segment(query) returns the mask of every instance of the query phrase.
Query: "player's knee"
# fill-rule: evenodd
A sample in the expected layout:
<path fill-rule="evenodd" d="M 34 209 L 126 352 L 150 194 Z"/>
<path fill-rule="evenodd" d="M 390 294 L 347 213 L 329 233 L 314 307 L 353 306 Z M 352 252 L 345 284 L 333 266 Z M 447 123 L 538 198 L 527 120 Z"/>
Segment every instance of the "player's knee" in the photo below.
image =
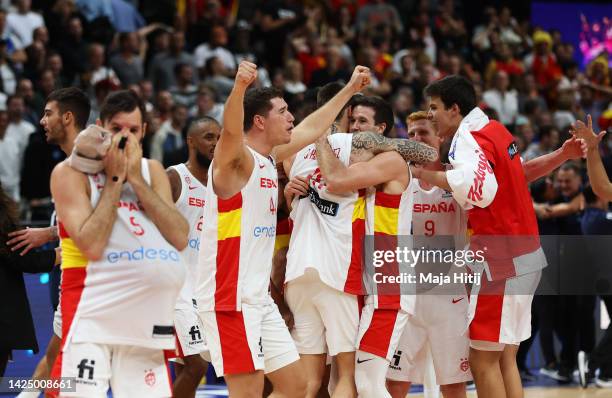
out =
<path fill-rule="evenodd" d="M 303 380 L 304 392 L 306 396 L 311 397 L 316 396 L 320 389 L 321 389 L 322 383 L 321 379 L 317 378 L 310 378 L 307 380 Z"/>
<path fill-rule="evenodd" d="M 465 383 L 456 383 L 450 384 L 440 386 L 440 390 L 444 398 L 456 398 L 465 397 Z"/>
<path fill-rule="evenodd" d="M 184 360 L 184 367 L 182 371 L 187 373 L 190 377 L 194 379 L 201 380 L 204 376 L 207 370 L 208 365 L 198 354 L 193 356 L 185 357 Z"/>
<path fill-rule="evenodd" d="M 409 382 L 397 381 L 391 380 L 387 380 L 387 388 L 392 398 L 405 398 L 409 391 L 411 383 Z"/>

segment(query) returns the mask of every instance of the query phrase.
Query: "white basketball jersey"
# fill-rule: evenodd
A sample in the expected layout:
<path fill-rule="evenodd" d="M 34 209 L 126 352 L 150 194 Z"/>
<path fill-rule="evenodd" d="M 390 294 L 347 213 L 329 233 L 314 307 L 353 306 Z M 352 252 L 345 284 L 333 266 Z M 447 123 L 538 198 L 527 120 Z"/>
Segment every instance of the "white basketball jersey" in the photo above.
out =
<path fill-rule="evenodd" d="M 190 173 L 185 164 L 180 164 L 170 167 L 178 173 L 181 183 L 181 190 L 180 195 L 175 204 L 177 209 L 186 219 L 189 225 L 188 246 L 181 252 L 186 264 L 187 273 L 184 284 L 176 303 L 176 308 L 180 309 L 197 308 L 197 302 L 194 296 L 194 284 L 197 277 L 197 268 L 198 256 L 200 245 L 200 235 L 202 230 L 203 220 L 203 211 L 205 202 L 206 186 Z"/>
<path fill-rule="evenodd" d="M 270 298 L 268 293 L 276 231 L 278 195 L 278 180 L 276 168 L 272 159 L 261 155 L 249 148 L 254 160 L 254 167 L 248 181 L 241 191 L 227 199 L 221 199 L 214 192 L 212 165 L 209 169 L 208 180 L 210 185 L 205 194 L 204 220 L 200 241 L 200 249 L 198 265 L 198 280 L 195 294 L 200 311 L 240 311 L 242 303 L 255 304 L 269 303 Z"/>
<path fill-rule="evenodd" d="M 353 294 L 362 294 L 362 244 L 365 219 L 365 190 L 339 195 L 328 192 L 317 162 L 316 148 L 313 143 L 298 152 L 292 166 L 289 178 L 310 176 L 308 196 L 294 199 L 292 212 L 293 228 L 288 250 L 285 283 L 304 275 L 306 268 L 313 268 L 317 270 L 323 283 L 338 290 Z M 344 165 L 348 166 L 352 147 L 352 134 L 332 134 L 328 139 L 334 153 Z"/>
<path fill-rule="evenodd" d="M 177 250 L 167 242 L 153 222 L 144 211 L 131 185 L 126 182 L 122 188 L 117 215 L 108 243 L 99 261 L 88 260 L 80 251 L 60 223 L 61 244 L 63 253 L 62 301 L 63 331 L 67 345 L 71 342 L 90 342 L 104 344 L 131 345 L 159 349 L 173 349 L 175 344 L 173 333 L 175 303 L 185 277 L 185 267 Z M 95 209 L 107 179 L 103 173 L 88 176 L 91 189 L 91 204 Z M 142 159 L 142 174 L 146 182 L 150 184 L 148 160 Z"/>

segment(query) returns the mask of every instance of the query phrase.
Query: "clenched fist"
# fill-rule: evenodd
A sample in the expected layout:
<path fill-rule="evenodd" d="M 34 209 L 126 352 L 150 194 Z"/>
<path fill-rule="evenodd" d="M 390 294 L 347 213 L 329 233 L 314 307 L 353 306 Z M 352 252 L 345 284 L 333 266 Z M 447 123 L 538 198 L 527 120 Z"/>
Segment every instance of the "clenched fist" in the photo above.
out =
<path fill-rule="evenodd" d="M 369 85 L 371 81 L 370 69 L 367 67 L 358 65 L 355 68 L 348 84 L 354 91 L 356 93 L 360 91 Z"/>
<path fill-rule="evenodd" d="M 243 87 L 244 88 L 248 87 L 257 77 L 257 66 L 250 62 L 246 61 L 242 61 L 239 66 L 236 75 L 235 80 L 235 84 Z"/>

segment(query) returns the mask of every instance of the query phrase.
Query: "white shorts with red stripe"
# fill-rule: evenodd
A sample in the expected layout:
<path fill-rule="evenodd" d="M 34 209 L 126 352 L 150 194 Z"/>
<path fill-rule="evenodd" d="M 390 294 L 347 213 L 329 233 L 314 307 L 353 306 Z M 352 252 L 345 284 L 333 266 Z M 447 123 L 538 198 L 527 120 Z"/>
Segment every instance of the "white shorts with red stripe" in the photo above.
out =
<path fill-rule="evenodd" d="M 178 358 L 182 358 L 186 356 L 196 355 L 200 355 L 209 362 L 210 358 L 207 347 L 202 323 L 198 315 L 197 310 L 193 308 L 187 309 L 175 309 L 175 329 L 177 341 L 177 354 Z"/>
<path fill-rule="evenodd" d="M 203 311 L 199 313 L 203 324 L 211 359 L 217 375 L 249 373 L 258 370 L 263 370 L 268 374 L 299 360 L 299 355 L 286 325 L 276 305 L 272 303 L 259 305 L 242 304 L 242 311 Z"/>
<path fill-rule="evenodd" d="M 505 280 L 495 281 L 489 281 L 483 276 L 481 285 L 475 285 L 472 289 L 468 310 L 469 336 L 471 341 L 480 341 L 496 343 L 500 343 L 497 350 L 503 350 L 503 344 L 519 345 L 523 341 L 529 338 L 531 334 L 531 306 L 534 294 L 541 278 L 541 270 Z M 479 348 L 478 344 L 470 343 L 475 348 Z"/>
<path fill-rule="evenodd" d="M 287 283 L 284 295 L 287 304 L 293 315 L 294 321 L 294 327 L 291 332 L 299 353 L 304 354 L 321 354 L 328 353 L 331 357 L 343 352 L 354 352 L 359 325 L 360 309 L 358 296 L 335 289 L 322 282 L 317 271 L 309 267 L 303 275 Z"/>
<path fill-rule="evenodd" d="M 361 351 L 369 353 L 385 359 L 390 362 L 397 347 L 401 336 L 410 316 L 406 311 L 399 309 L 383 309 L 377 308 L 372 304 L 366 304 L 363 308 L 359 325 L 359 332 L 357 342 L 357 349 Z"/>
<path fill-rule="evenodd" d="M 71 343 L 64 352 L 59 355 L 55 365 L 59 367 L 61 373 L 58 377 L 66 377 L 75 378 L 76 392 L 52 392 L 50 396 L 59 397 L 73 397 L 106 398 L 110 386 L 112 390 L 113 397 L 121 398 L 144 397 L 172 397 L 170 374 L 163 350 L 123 345 L 109 345 L 93 343 Z"/>
<path fill-rule="evenodd" d="M 415 383 L 423 383 L 424 372 L 426 368 L 427 350 L 431 350 L 436 377 L 436 384 L 443 385 L 465 382 L 472 379 L 468 361 L 469 351 L 469 340 L 465 332 L 465 325 L 468 308 L 468 300 L 466 295 L 452 296 L 438 294 L 442 292 L 431 291 L 416 297 L 415 314 L 408 321 L 389 367 L 387 378 L 396 381 L 407 381 Z"/>

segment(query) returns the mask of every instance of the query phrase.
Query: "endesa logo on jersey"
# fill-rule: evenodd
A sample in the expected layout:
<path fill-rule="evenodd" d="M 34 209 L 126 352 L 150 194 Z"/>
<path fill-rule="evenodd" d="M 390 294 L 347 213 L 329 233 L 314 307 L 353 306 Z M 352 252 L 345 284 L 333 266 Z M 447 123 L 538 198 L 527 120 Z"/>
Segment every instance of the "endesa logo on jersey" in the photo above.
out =
<path fill-rule="evenodd" d="M 320 198 L 316 190 L 310 187 L 308 192 L 308 196 L 310 200 L 323 214 L 331 216 L 335 216 L 338 214 L 339 204 L 331 201 Z"/>
<path fill-rule="evenodd" d="M 257 238 L 263 237 L 266 238 L 275 238 L 276 236 L 276 226 L 255 226 L 253 230 L 253 236 Z"/>
<path fill-rule="evenodd" d="M 484 182 L 486 177 L 486 173 L 492 174 L 493 170 L 489 164 L 487 159 L 485 155 L 481 152 L 479 152 L 477 168 L 474 173 L 475 175 L 472 186 L 470 188 L 467 197 L 474 202 L 478 202 L 482 200 L 482 193 Z"/>
<path fill-rule="evenodd" d="M 171 250 L 155 248 L 146 248 L 142 246 L 141 247 L 132 251 L 117 251 L 109 252 L 106 257 L 109 263 L 116 263 L 122 261 L 126 261 L 130 262 L 137 261 L 158 261 L 156 260 L 178 262 L 180 261 L 180 254 L 175 250 Z"/>

